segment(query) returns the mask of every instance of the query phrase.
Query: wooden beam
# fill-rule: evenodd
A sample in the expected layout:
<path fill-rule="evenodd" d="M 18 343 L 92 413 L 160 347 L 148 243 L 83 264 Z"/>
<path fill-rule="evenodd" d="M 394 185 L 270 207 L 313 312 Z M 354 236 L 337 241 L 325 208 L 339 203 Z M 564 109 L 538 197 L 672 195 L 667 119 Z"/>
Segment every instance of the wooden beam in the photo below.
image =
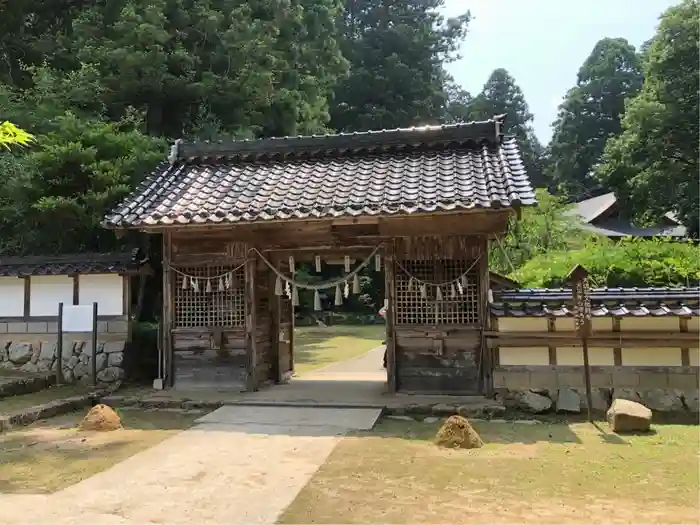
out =
<path fill-rule="evenodd" d="M 72 305 L 79 305 L 80 289 L 80 275 L 75 273 L 72 277 L 73 281 L 73 286 Z"/>
<path fill-rule="evenodd" d="M 621 347 L 614 347 L 613 352 L 614 362 L 615 366 L 622 366 L 622 351 Z M 613 317 L 612 322 L 612 331 L 615 333 L 621 333 L 621 317 Z"/>
<path fill-rule="evenodd" d="M 31 277 L 27 276 L 28 277 L 23 277 L 24 281 L 24 306 L 23 311 L 24 317 L 27 321 L 31 316 Z"/>
<path fill-rule="evenodd" d="M 690 366 L 690 356 L 689 347 L 681 347 L 681 362 L 682 366 Z M 688 333 L 689 329 L 688 324 L 689 319 L 686 317 L 679 317 L 679 331 L 682 333 Z"/>
<path fill-rule="evenodd" d="M 556 345 L 549 344 L 548 348 L 549 354 L 549 365 L 557 365 L 557 350 Z M 548 332 L 551 333 L 556 332 L 556 322 L 554 317 L 550 317 L 547 319 L 548 325 Z"/>
<path fill-rule="evenodd" d="M 590 336 L 589 341 L 591 346 L 611 348 L 639 347 L 650 348 L 700 348 L 696 333 L 662 332 L 636 332 L 627 334 L 623 333 L 617 336 L 603 333 L 595 333 Z M 498 333 L 491 331 L 486 334 L 491 346 L 497 345 L 515 347 L 546 346 L 552 341 L 557 347 L 566 346 L 578 347 L 582 344 L 575 332 L 516 332 Z"/>

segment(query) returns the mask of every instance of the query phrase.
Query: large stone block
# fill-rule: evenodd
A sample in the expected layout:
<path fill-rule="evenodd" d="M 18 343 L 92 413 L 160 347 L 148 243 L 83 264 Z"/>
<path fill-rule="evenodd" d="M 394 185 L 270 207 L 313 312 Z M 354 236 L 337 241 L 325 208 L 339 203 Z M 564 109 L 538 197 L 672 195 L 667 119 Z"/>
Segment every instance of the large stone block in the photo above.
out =
<path fill-rule="evenodd" d="M 98 373 L 97 376 L 98 381 L 106 383 L 111 383 L 123 379 L 124 375 L 124 369 L 117 367 L 108 367 Z"/>
<path fill-rule="evenodd" d="M 614 432 L 646 432 L 650 430 L 652 415 L 652 410 L 639 403 L 624 399 L 615 399 L 607 412 L 607 419 L 611 427 Z"/>
<path fill-rule="evenodd" d="M 644 390 L 665 389 L 669 388 L 668 373 L 664 371 L 639 371 L 639 383 L 638 390 Z"/>
<path fill-rule="evenodd" d="M 612 395 L 612 400 L 613 402 L 618 399 L 628 400 L 634 402 L 641 403 L 641 399 L 636 389 L 632 388 L 614 388 Z"/>
<path fill-rule="evenodd" d="M 606 411 L 610 406 L 612 399 L 612 389 L 608 388 L 591 388 L 592 408 L 596 410 Z M 582 408 L 588 408 L 588 402 L 585 388 L 577 388 L 576 390 L 580 396 Z"/>
<path fill-rule="evenodd" d="M 682 395 L 682 392 L 668 389 L 653 389 L 653 390 L 640 391 L 640 396 L 644 404 L 651 409 L 655 411 L 666 412 L 680 412 L 684 410 Z"/>
<path fill-rule="evenodd" d="M 27 323 L 21 322 L 12 322 L 7 324 L 7 332 L 14 334 L 23 334 L 27 333 Z"/>
<path fill-rule="evenodd" d="M 625 369 L 624 367 L 617 367 L 613 372 L 613 384 L 614 388 L 627 388 L 631 387 L 636 388 L 639 384 L 639 374 L 634 370 Z"/>
<path fill-rule="evenodd" d="M 558 390 L 556 402 L 556 408 L 557 412 L 574 413 L 580 413 L 581 409 L 581 399 L 579 393 L 574 390 L 567 387 L 563 387 Z"/>
<path fill-rule="evenodd" d="M 698 390 L 700 387 L 700 382 L 698 372 L 686 372 L 684 373 L 668 372 L 669 388 L 674 389 L 678 389 L 684 391 Z"/>
<path fill-rule="evenodd" d="M 504 371 L 503 374 L 506 389 L 507 388 L 513 390 L 526 389 L 530 387 L 530 373 L 526 371 Z"/>
<path fill-rule="evenodd" d="M 578 387 L 585 386 L 585 379 L 583 371 L 565 371 L 558 373 L 558 383 L 560 387 L 568 387 L 573 388 Z"/>
<path fill-rule="evenodd" d="M 48 341 L 42 341 L 40 344 L 40 348 L 39 361 L 51 361 L 55 358 L 57 351 L 57 345 L 56 341 L 46 342 Z"/>
<path fill-rule="evenodd" d="M 108 332 L 113 333 L 128 333 L 128 321 L 122 320 L 115 320 L 113 321 L 108 321 Z"/>
<path fill-rule="evenodd" d="M 14 342 L 10 345 L 8 353 L 9 355 L 9 360 L 15 365 L 19 366 L 23 365 L 31 360 L 33 353 L 33 348 L 31 343 L 18 342 Z"/>
<path fill-rule="evenodd" d="M 47 322 L 29 322 L 26 329 L 27 333 L 47 333 L 48 327 Z"/>
<path fill-rule="evenodd" d="M 123 352 L 115 352 L 117 353 L 104 354 L 108 356 L 108 366 L 117 366 L 121 367 L 123 363 Z"/>
<path fill-rule="evenodd" d="M 125 344 L 125 341 L 111 341 L 103 343 L 103 350 L 106 354 L 117 352 L 123 352 Z"/>
<path fill-rule="evenodd" d="M 688 411 L 695 413 L 700 412 L 700 393 L 697 389 L 693 391 L 689 391 L 683 392 L 683 398 L 684 404 Z"/>
<path fill-rule="evenodd" d="M 552 400 L 548 397 L 528 390 L 524 390 L 515 395 L 518 408 L 531 413 L 537 414 L 547 412 L 552 406 Z"/>
<path fill-rule="evenodd" d="M 108 358 L 108 354 L 102 353 L 97 355 L 96 359 L 96 368 L 98 372 L 106 368 L 107 366 Z"/>

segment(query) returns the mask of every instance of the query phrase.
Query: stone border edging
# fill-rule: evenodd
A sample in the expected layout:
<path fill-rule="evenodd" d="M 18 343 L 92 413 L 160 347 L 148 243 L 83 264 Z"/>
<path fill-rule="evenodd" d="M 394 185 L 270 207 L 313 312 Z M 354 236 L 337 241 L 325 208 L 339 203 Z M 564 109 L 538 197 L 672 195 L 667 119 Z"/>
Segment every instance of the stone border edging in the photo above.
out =
<path fill-rule="evenodd" d="M 403 415 L 407 414 L 440 416 L 461 415 L 472 417 L 484 417 L 491 418 L 504 415 L 506 408 L 502 405 L 494 403 L 487 406 L 473 405 L 451 405 L 443 403 L 435 404 L 412 404 L 407 406 L 395 407 L 379 404 L 341 403 L 307 403 L 299 401 L 293 402 L 237 401 L 199 401 L 186 398 L 176 399 L 150 399 L 137 396 L 108 395 L 97 399 L 101 403 L 115 407 L 137 407 L 147 409 L 181 409 L 185 410 L 198 409 L 205 409 L 214 410 L 223 406 L 287 407 L 302 408 L 306 407 L 323 408 L 368 409 L 381 409 L 382 416 L 391 415 Z"/>
<path fill-rule="evenodd" d="M 56 375 L 52 373 L 43 375 L 30 377 L 23 377 L 11 378 L 11 380 L 0 384 L 0 400 L 13 396 L 34 393 L 54 385 L 56 381 Z"/>
<path fill-rule="evenodd" d="M 27 426 L 39 420 L 53 417 L 64 414 L 89 406 L 95 401 L 99 401 L 100 397 L 104 395 L 104 392 L 94 392 L 87 394 L 59 399 L 42 404 L 29 407 L 5 414 L 0 414 L 0 432 L 5 432 L 9 430 L 13 427 Z"/>

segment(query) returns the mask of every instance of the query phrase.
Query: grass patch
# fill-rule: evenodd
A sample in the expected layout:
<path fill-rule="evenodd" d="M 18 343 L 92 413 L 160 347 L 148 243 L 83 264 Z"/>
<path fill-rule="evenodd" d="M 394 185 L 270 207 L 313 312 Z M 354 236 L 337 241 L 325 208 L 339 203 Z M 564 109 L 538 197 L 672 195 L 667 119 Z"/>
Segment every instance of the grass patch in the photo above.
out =
<path fill-rule="evenodd" d="M 0 400 L 0 414 L 6 414 L 68 397 L 87 394 L 91 390 L 87 387 L 78 385 L 63 385 L 59 386 L 53 386 L 37 392 L 8 397 Z"/>
<path fill-rule="evenodd" d="M 202 416 L 202 412 L 163 411 L 130 409 L 119 409 L 124 429 L 110 432 L 80 432 L 75 428 L 87 412 L 86 410 L 38 422 L 26 428 L 0 435 L 0 493 L 50 493 L 74 484 L 158 443 L 193 424 L 195 419 Z"/>
<path fill-rule="evenodd" d="M 359 326 L 337 325 L 328 327 L 300 327 L 295 330 L 295 372 L 300 375 L 334 363 L 359 356 L 380 345 L 385 338 L 386 330 L 385 325 L 371 325 Z"/>
<path fill-rule="evenodd" d="M 440 424 L 384 420 L 371 432 L 345 438 L 280 519 L 281 523 L 651 523 L 697 523 L 698 508 L 698 426 L 658 425 L 653 435 L 621 437 L 610 433 L 606 424 L 560 423 L 527 424 L 475 422 L 474 427 L 485 442 L 484 448 L 472 450 L 447 450 L 436 447 L 432 442 Z"/>

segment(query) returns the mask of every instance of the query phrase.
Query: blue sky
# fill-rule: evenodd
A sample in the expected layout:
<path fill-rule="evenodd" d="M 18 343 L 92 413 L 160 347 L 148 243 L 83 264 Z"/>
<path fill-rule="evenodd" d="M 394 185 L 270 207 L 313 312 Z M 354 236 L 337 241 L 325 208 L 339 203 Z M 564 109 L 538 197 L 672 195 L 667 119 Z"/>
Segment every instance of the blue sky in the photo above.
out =
<path fill-rule="evenodd" d="M 507 69 L 521 88 L 535 118 L 534 125 L 537 136 L 545 145 L 551 137 L 551 124 L 556 117 L 557 107 L 568 89 L 575 84 L 578 69 L 599 39 L 606 37 L 623 37 L 637 47 L 653 36 L 660 14 L 669 7 L 677 4 L 679 0 L 589 0 L 585 2 L 570 0 L 446 0 L 445 16 L 455 16 L 469 9 L 473 18 L 469 26 L 469 32 L 460 52 L 462 58 L 448 66 L 448 70 L 465 89 L 474 95 L 480 91 L 491 72 L 500 67 Z"/>

